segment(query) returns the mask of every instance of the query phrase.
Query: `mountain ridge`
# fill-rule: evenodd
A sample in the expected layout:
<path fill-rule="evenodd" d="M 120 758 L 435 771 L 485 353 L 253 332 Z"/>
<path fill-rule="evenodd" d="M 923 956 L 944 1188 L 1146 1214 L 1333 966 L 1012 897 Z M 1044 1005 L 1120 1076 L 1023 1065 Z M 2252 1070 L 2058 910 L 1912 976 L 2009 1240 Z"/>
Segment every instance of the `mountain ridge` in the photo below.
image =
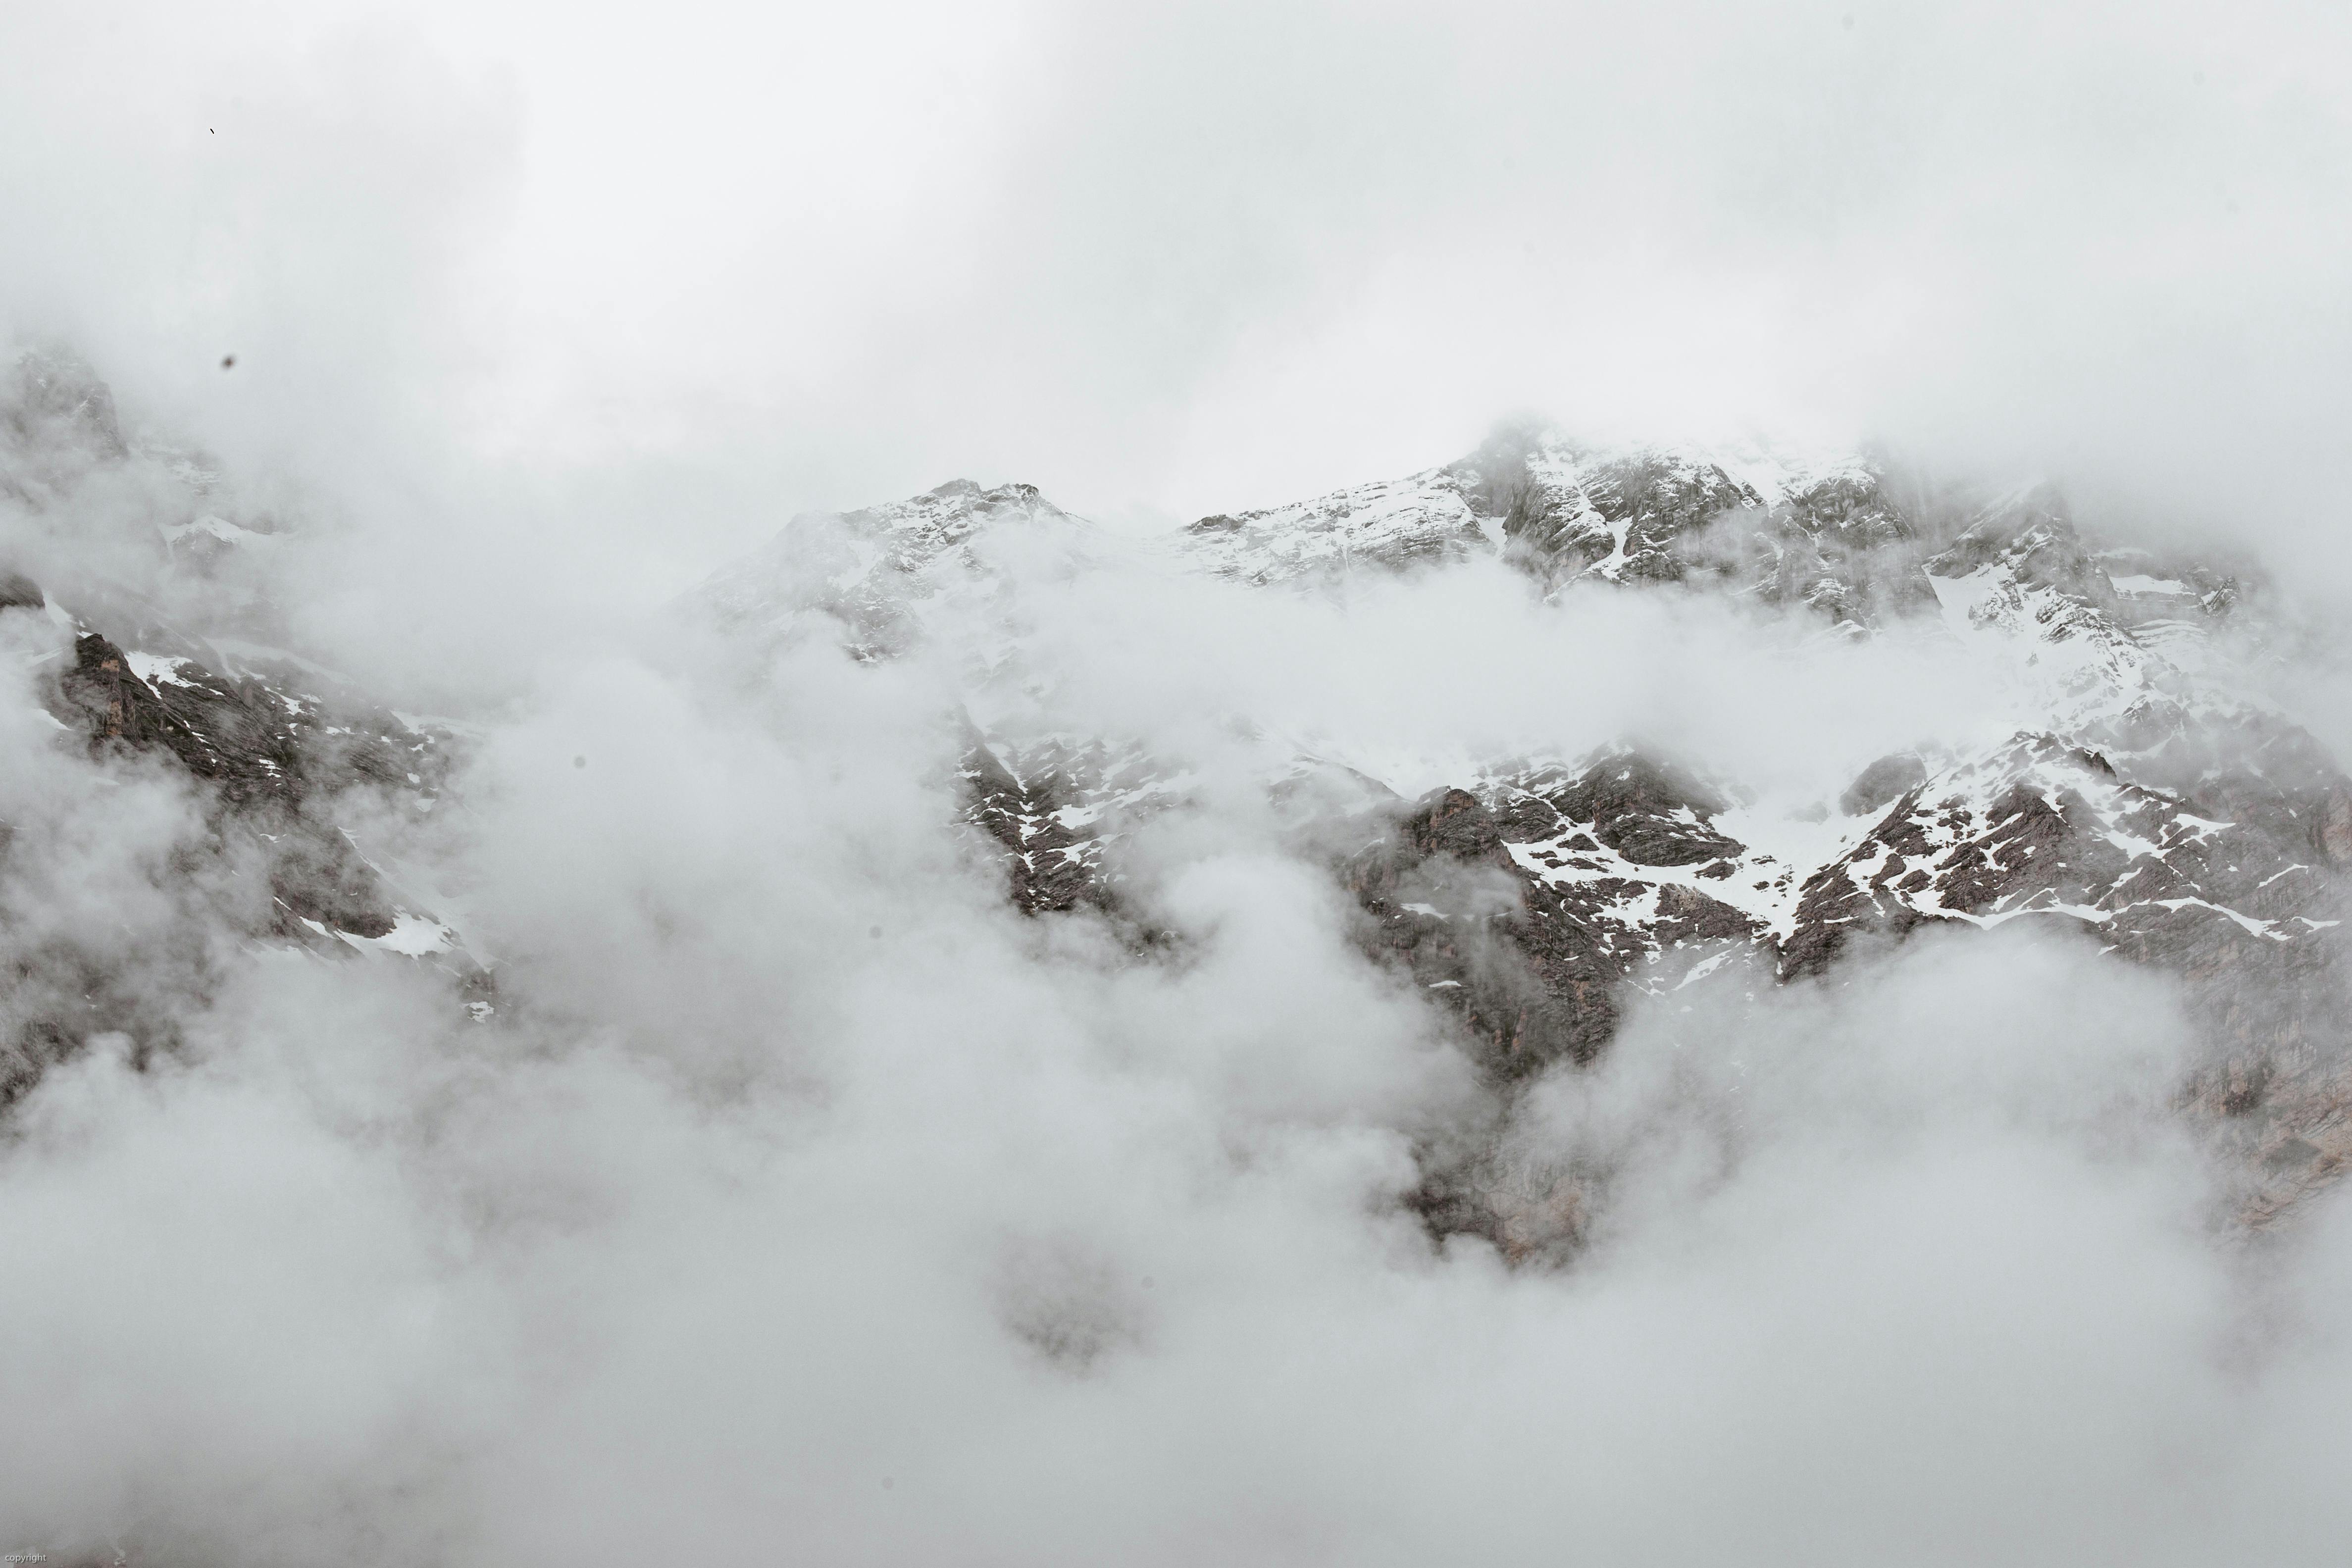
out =
<path fill-rule="evenodd" d="M 1605 1051 L 1628 992 L 1664 993 L 1747 953 L 1783 985 L 1833 973 L 1858 937 L 1875 945 L 1928 927 L 1984 930 L 2028 918 L 2080 929 L 2107 952 L 2182 977 L 2217 1058 L 2184 1093 L 2192 1111 L 2257 1150 L 2242 1211 L 2265 1223 L 2352 1158 L 2352 1083 L 2340 1064 L 2339 873 L 2352 863 L 2352 779 L 2285 717 L 2182 661 L 2242 607 L 2240 578 L 2192 563 L 2157 576 L 2147 551 L 2095 549 L 2046 485 L 1942 500 L 1934 518 L 1906 513 L 1884 469 L 1860 455 L 1732 471 L 1708 455 L 1664 448 L 1590 449 L 1518 429 L 1456 463 L 1290 505 L 1201 518 L 1165 541 L 1177 565 L 1263 591 L 1347 591 L 1351 581 L 1495 561 L 1525 574 L 1546 600 L 1595 590 L 1707 592 L 1809 615 L 1849 639 L 1925 624 L 2036 693 L 2046 717 L 2001 741 L 1931 758 L 1898 752 L 1864 770 L 1816 825 L 1811 855 L 1756 848 L 1731 797 L 1637 748 L 1497 766 L 1423 796 L 1378 804 L 1331 871 L 1363 912 L 1359 944 L 1452 1017 L 1495 1082 L 1509 1085 Z M 1131 748 L 1097 773 L 1066 737 L 1030 768 L 1013 744 L 981 734 L 964 775 L 968 818 L 1007 855 L 1010 898 L 1033 915 L 1118 904 L 1119 811 L 1166 809 L 1173 792 Z M 1431 1211 L 1529 1253 L 1570 1242 L 1453 1172 L 1433 1171 Z M 1447 888 L 1490 874 L 1511 878 L 1518 903 L 1501 915 L 1446 907 Z"/>
<path fill-rule="evenodd" d="M 1286 852 L 1318 869 L 1349 908 L 1352 941 L 1462 1046 L 1498 1104 L 1606 1052 L 1628 1009 L 1736 973 L 1748 985 L 1833 984 L 1856 957 L 1929 929 L 1962 934 L 2031 921 L 2076 931 L 2110 956 L 2175 976 L 2210 1053 L 2180 1091 L 2185 1113 L 2239 1155 L 2241 1218 L 2267 1225 L 2352 1160 L 2352 1079 L 2345 1061 L 2340 873 L 2352 865 L 2352 780 L 2292 718 L 2231 682 L 2214 636 L 2251 613 L 2241 574 L 2084 538 L 2053 490 L 1928 491 L 1870 455 L 1591 446 L 1519 423 L 1453 464 L 1135 539 L 1097 528 L 1028 486 L 950 481 L 919 496 L 844 513 L 809 512 L 667 606 L 667 622 L 716 636 L 731 680 L 761 681 L 791 649 L 829 644 L 856 664 L 886 664 L 958 638 L 942 695 L 962 758 L 950 783 L 973 843 L 993 859 L 1007 904 L 1033 919 L 1108 917 L 1139 963 L 1167 944 L 1127 861 L 1133 833 L 1161 815 L 1200 810 L 1199 779 L 1141 737 L 1009 720 L 1055 679 L 1031 659 L 1034 586 L 1111 570 L 1331 599 L 1461 569 L 1498 570 L 1561 615 L 1611 594 L 1661 594 L 1781 617 L 1846 647 L 1916 636 L 2013 687 L 2030 721 L 1998 737 L 1934 735 L 1861 767 L 1812 803 L 1771 800 L 1629 736 L 1572 756 L 1507 755 L 1417 768 L 1447 781 L 1407 793 L 1346 737 L 1290 738 L 1236 714 L 1264 800 L 1292 804 Z M 492 968 L 336 825 L 332 798 L 355 786 L 428 812 L 463 750 L 455 733 L 379 708 L 266 643 L 175 625 L 169 612 L 102 586 L 71 607 L 21 573 L 0 589 L 0 622 L 44 628 L 25 640 L 52 719 L 89 753 L 158 758 L 200 789 L 215 835 L 251 845 L 268 894 L 253 938 L 434 964 L 478 1019 L 495 1014 Z M 215 475 L 185 454 L 148 456 L 119 430 L 111 402 L 51 359 L 25 373 L 0 447 L 68 458 L 15 461 L 8 497 L 37 512 L 72 486 L 71 464 L 174 464 L 184 510 L 155 523 L 161 558 L 196 586 L 279 530 L 270 518 L 238 519 Z M 1434 1231 L 1485 1234 L 1517 1259 L 1572 1251 L 1597 1196 L 1497 1174 L 1490 1150 L 1429 1154 L 1416 1205 Z M 6 1096 L 125 1008 L 25 1023 Z"/>

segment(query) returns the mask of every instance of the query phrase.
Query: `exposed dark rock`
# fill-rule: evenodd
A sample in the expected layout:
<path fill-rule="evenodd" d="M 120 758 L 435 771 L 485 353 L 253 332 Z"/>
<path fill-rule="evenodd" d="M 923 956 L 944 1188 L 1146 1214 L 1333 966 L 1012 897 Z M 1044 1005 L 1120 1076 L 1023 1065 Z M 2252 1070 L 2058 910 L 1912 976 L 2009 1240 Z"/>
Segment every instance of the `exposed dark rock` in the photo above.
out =
<path fill-rule="evenodd" d="M 1402 823 L 1406 840 L 1420 856 L 1446 855 L 1465 864 L 1486 862 L 1508 871 L 1511 863 L 1493 814 L 1477 797 L 1459 789 L 1444 789 L 1425 799 Z"/>
<path fill-rule="evenodd" d="M 1125 925 L 1128 938 L 1145 946 L 1160 941 L 1160 934 L 1132 923 L 1120 894 L 1121 872 L 1109 853 L 1133 813 L 1159 809 L 1171 797 L 1171 785 L 1150 758 L 1136 747 L 1096 742 L 1075 746 L 1053 739 L 1024 747 L 995 745 L 971 730 L 961 770 L 965 818 L 990 836 L 1003 857 L 1011 901 L 1026 914 L 1040 915 L 1087 906 L 1113 915 Z"/>
<path fill-rule="evenodd" d="M 1613 971 L 1574 935 L 1551 936 L 1538 912 L 1530 909 L 1495 817 L 1484 802 L 1466 790 L 1444 789 L 1423 799 L 1342 864 L 1339 874 L 1365 913 L 1360 939 L 1370 953 L 1406 972 L 1423 994 L 1457 1017 L 1488 1070 L 1505 1080 L 1525 1077 L 1613 1030 Z M 1606 1009 L 1607 1025 L 1579 1014 Z M 1579 969 L 1591 983 L 1580 986 L 1567 976 Z"/>
<path fill-rule="evenodd" d="M 116 746 L 134 750 L 166 748 L 190 772 L 218 786 L 231 803 L 246 804 L 267 800 L 290 804 L 299 796 L 301 758 L 281 716 L 264 707 L 262 695 L 184 660 L 172 661 L 170 676 L 151 683 L 133 674 L 126 653 L 95 632 L 83 632 L 75 639 L 75 663 L 58 682 L 63 709 L 87 730 L 94 751 Z"/>
<path fill-rule="evenodd" d="M 1928 770 L 1924 760 L 1913 753 L 1904 752 L 1880 758 L 1859 775 L 1840 799 L 1840 809 L 1846 816 L 1858 816 L 1879 810 L 1926 781 Z"/>
<path fill-rule="evenodd" d="M 1638 754 L 1628 754 L 1591 767 L 1575 781 L 1541 794 L 1563 821 L 1589 823 L 1599 841 L 1637 866 L 1676 866 L 1713 861 L 1738 853 L 1742 846 L 1707 825 L 1707 820 L 1725 808 L 1723 802 L 1697 782 Z"/>
<path fill-rule="evenodd" d="M 40 611 L 46 607 L 46 596 L 37 584 L 17 572 L 0 573 L 0 611 L 15 608 Z"/>
<path fill-rule="evenodd" d="M 187 778 L 202 806 L 202 835 L 177 846 L 156 879 L 186 910 L 162 936 L 148 933 L 137 952 L 112 954 L 50 942 L 32 947 L 0 944 L 15 971 L 0 1016 L 0 1102 L 27 1088 L 41 1070 L 100 1031 L 131 1035 L 138 1055 L 175 1049 L 179 1026 L 173 1000 L 206 995 L 219 959 L 207 933 L 225 929 L 350 956 L 349 938 L 363 942 L 391 934 L 408 909 L 332 820 L 331 808 L 342 791 L 366 785 L 428 807 L 450 762 L 441 737 L 420 733 L 389 713 L 252 673 L 215 668 L 204 643 L 151 625 L 142 630 L 173 651 L 143 653 L 83 626 L 48 686 L 49 709 L 93 756 L 157 763 Z M 488 971 L 460 950 L 436 956 L 477 1009 L 490 1004 L 496 991 Z M 41 589 L 19 576 L 0 582 L 0 610 L 47 606 Z M 5 876 L 5 833 L 0 833 L 0 876 Z"/>
<path fill-rule="evenodd" d="M 2328 790 L 2321 808 L 2315 835 L 2317 847 L 2331 865 L 2341 868 L 2352 864 L 2352 789 L 2340 787 Z"/>
<path fill-rule="evenodd" d="M 968 815 L 1005 848 L 1010 895 L 1015 906 L 1031 915 L 1072 909 L 1083 903 L 1101 902 L 1108 895 L 1098 841 L 1075 831 L 1064 820 L 1063 813 L 1072 803 L 1059 788 L 1067 783 L 1059 770 L 1045 768 L 1026 781 L 1015 776 L 985 744 L 977 742 L 967 751 L 962 776 L 967 789 Z"/>

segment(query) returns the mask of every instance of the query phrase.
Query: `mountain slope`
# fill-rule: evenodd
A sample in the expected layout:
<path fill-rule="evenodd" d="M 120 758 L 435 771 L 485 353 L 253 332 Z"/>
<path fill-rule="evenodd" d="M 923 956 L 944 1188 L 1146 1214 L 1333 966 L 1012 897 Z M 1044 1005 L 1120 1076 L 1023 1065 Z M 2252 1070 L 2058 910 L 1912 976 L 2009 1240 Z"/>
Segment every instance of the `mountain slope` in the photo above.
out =
<path fill-rule="evenodd" d="M 2237 578 L 2191 563 L 2112 573 L 2152 558 L 2084 541 L 2053 492 L 1933 490 L 1863 455 L 1589 447 L 1522 425 L 1454 464 L 1286 506 L 1200 519 L 1171 543 L 1172 566 L 1265 591 L 1328 592 L 1487 559 L 1525 573 L 1542 596 L 1613 590 L 1712 596 L 1811 618 L 1825 633 L 1864 640 L 1897 626 L 1943 638 L 1949 655 L 2007 683 L 2038 723 L 2007 738 L 1886 757 L 1810 811 L 1761 806 L 1741 788 L 1622 744 L 1588 758 L 1498 758 L 1421 798 L 1396 798 L 1300 841 L 1359 904 L 1362 950 L 1412 981 L 1502 1089 L 1604 1051 L 1631 998 L 1691 984 L 1730 962 L 1796 983 L 1927 926 L 1963 931 L 2036 920 L 2079 931 L 2114 957 L 2178 975 L 2213 1052 L 2187 1102 L 2245 1148 L 2247 1216 L 2262 1219 L 2352 1157 L 2341 1019 L 2339 873 L 2352 862 L 2352 781 L 2293 723 L 2207 671 L 2210 629 L 2244 612 Z M 1177 767 L 1107 738 L 1064 736 L 1032 743 L 980 727 L 963 772 L 969 819 L 1003 848 L 1010 898 L 1032 914 L 1121 906 L 1121 834 L 1184 799 Z M 958 483 L 907 503 L 791 528 L 760 560 L 863 538 L 824 594 L 761 590 L 751 562 L 702 596 L 741 623 L 827 613 L 859 658 L 906 650 L 928 602 L 996 591 L 984 537 L 995 520 L 1083 528 L 1022 486 L 990 491 Z M 1530 1251 L 1569 1234 L 1529 1215 L 1582 1212 L 1556 1191 L 1509 1195 L 1472 1171 L 1432 1169 L 1431 1213 Z M 1277 793 L 1304 770 L 1350 768 L 1344 747 L 1309 755 L 1266 743 L 1263 786 Z M 1018 636 L 990 655 L 1019 665 Z"/>
<path fill-rule="evenodd" d="M 1394 759 L 1366 736 L 1293 737 L 1249 711 L 1223 716 L 1220 742 L 1283 853 L 1327 876 L 1358 950 L 1465 1051 L 1504 1117 L 1531 1083 L 1599 1060 L 1633 1010 L 1696 985 L 1840 985 L 1867 956 L 1921 933 L 2042 925 L 2173 977 L 2209 1048 L 2181 1102 L 2242 1172 L 2242 1214 L 2265 1224 L 2352 1159 L 2352 1059 L 2345 1036 L 2342 873 L 2352 868 L 2352 780 L 2294 720 L 2235 683 L 2225 647 L 2257 600 L 2241 572 L 2084 538 L 2053 492 L 1930 486 L 1867 455 L 1582 445 L 1541 426 L 1512 425 L 1456 463 L 1283 507 L 1203 518 L 1168 541 L 1123 540 L 1055 506 L 1031 486 L 952 482 L 903 502 L 803 517 L 669 607 L 667 626 L 710 638 L 736 693 L 828 646 L 868 667 L 919 659 L 961 758 L 952 779 L 972 848 L 1025 915 L 1107 919 L 1136 962 L 1184 962 L 1136 836 L 1171 825 L 1202 854 L 1240 798 L 1149 724 L 1064 724 L 1055 693 L 1085 674 L 1089 637 L 1119 636 L 1116 591 L 1071 625 L 1057 584 L 1188 582 L 1205 591 L 1354 602 L 1360 589 L 1475 566 L 1564 618 L 1625 593 L 1786 622 L 1822 644 L 1860 653 L 1919 639 L 2004 692 L 2023 723 L 1995 736 L 1921 712 L 1919 739 L 1804 800 L 1767 794 L 1630 735 L 1580 754 Z M 491 973 L 456 929 L 349 831 L 346 800 L 423 820 L 443 798 L 459 758 L 453 729 L 403 716 L 268 639 L 266 560 L 299 544 L 278 519 L 241 508 L 207 459 L 126 437 L 103 387 L 63 359 L 33 357 L 0 402 L 0 467 L 20 559 L 0 564 L 0 630 L 55 732 L 43 744 L 99 764 L 106 779 L 159 779 L 191 802 L 194 827 L 164 857 L 165 908 L 132 936 L 56 936 L 43 921 L 22 850 L 0 850 L 0 956 L 15 972 L 0 1100 L 20 1092 L 48 1062 L 110 1030 L 168 1050 L 173 1025 L 143 1006 L 141 952 L 178 954 L 203 991 L 214 938 L 437 968 L 477 1017 L 492 1012 Z M 1598 1191 L 1496 1166 L 1493 1148 L 1426 1152 L 1419 1205 L 1433 1228 L 1483 1232 L 1517 1257 L 1574 1246 Z M 58 534 L 78 487 L 131 474 L 164 502 L 106 553 Z M 1608 681 L 1606 649 L 1594 667 L 1514 679 Z M 139 589 L 100 568 L 138 563 Z"/>
<path fill-rule="evenodd" d="M 0 495 L 14 509 L 18 549 L 58 564 L 68 581 L 45 585 L 19 570 L 0 569 L 0 642 L 51 727 L 50 746 L 99 766 L 82 786 L 148 782 L 188 807 L 147 873 L 157 895 L 149 925 L 60 922 L 37 857 L 56 852 L 0 831 L 0 966 L 11 977 L 0 1037 L 0 1104 L 22 1093 L 47 1064 L 104 1032 L 130 1033 L 141 1053 L 173 1045 L 179 1024 L 163 1007 L 148 956 L 173 954 L 175 985 L 206 995 L 229 960 L 216 942 L 294 948 L 320 958 L 424 964 L 446 974 L 454 998 L 483 1018 L 494 1005 L 491 975 L 450 925 L 376 862 L 344 823 L 343 801 L 356 799 L 422 820 L 444 796 L 453 765 L 454 734 L 384 708 L 352 682 L 268 644 L 184 628 L 173 609 L 101 569 L 138 569 L 213 624 L 267 631 L 235 552 L 278 538 L 221 516 L 235 506 L 202 459 L 125 437 L 105 387 L 68 357 L 28 355 L 0 391 Z M 70 536 L 77 491 L 109 485 L 134 486 L 159 512 L 100 551 Z M 68 874 L 91 875 L 82 862 L 151 851 L 126 838 L 67 855 Z"/>

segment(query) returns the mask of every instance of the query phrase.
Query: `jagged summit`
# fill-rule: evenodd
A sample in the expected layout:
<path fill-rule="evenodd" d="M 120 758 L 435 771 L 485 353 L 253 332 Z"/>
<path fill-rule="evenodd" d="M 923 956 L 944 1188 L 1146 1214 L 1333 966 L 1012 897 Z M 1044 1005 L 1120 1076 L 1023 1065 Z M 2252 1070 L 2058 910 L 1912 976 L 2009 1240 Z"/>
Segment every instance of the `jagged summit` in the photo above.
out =
<path fill-rule="evenodd" d="M 1016 482 L 986 488 L 969 479 L 952 479 L 918 496 L 841 515 L 856 531 L 900 539 L 908 554 L 899 564 L 919 560 L 968 538 L 982 528 L 1011 523 L 1071 520 L 1071 516 L 1044 498 L 1035 486 Z"/>
<path fill-rule="evenodd" d="M 1811 601 L 1841 620 L 1865 621 L 1890 602 L 1916 605 L 1927 591 L 1916 570 L 1916 525 L 1892 496 L 1882 466 L 1859 454 L 1815 454 L 1759 442 L 1724 447 L 1584 444 L 1538 422 L 1505 424 L 1476 451 L 1449 465 L 1279 507 L 1201 518 L 1184 531 L 1190 553 L 1211 571 L 1257 585 L 1492 556 L 1513 562 L 1553 590 L 1583 578 L 1612 582 L 1672 582 L 1700 575 L 1730 576 L 1768 601 Z"/>

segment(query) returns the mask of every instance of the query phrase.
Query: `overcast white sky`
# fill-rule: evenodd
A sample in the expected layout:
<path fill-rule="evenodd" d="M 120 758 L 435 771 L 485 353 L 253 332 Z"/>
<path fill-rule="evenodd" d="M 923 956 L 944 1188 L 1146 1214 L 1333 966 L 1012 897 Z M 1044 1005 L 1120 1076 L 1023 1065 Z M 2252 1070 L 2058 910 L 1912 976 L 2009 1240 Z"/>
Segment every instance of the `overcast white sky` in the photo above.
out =
<path fill-rule="evenodd" d="M 299 461 L 358 491 L 381 473 L 460 466 L 540 499 L 534 528 L 599 527 L 634 583 L 685 581 L 805 506 L 856 506 L 961 476 L 1029 479 L 1077 510 L 1143 525 L 1266 502 L 1452 458 L 1500 413 L 1532 407 L 1592 434 L 1877 435 L 1990 469 L 2042 468 L 2179 516 L 2331 535 L 2352 344 L 2348 13 L 2322 4 L 1417 5 L 627 5 L 431 0 L 402 6 L 99 4 L 12 9 L 0 57 L 0 295 L 32 329 L 68 329 L 133 398 L 241 457 Z"/>

